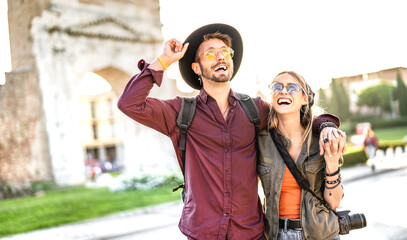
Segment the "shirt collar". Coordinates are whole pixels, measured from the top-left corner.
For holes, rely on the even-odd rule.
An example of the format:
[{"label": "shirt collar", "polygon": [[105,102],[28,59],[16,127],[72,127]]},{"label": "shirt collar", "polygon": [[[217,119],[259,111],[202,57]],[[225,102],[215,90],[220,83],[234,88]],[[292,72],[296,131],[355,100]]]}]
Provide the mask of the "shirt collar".
[{"label": "shirt collar", "polygon": [[[234,107],[236,104],[236,100],[238,100],[239,99],[236,93],[231,89],[230,91],[230,95],[228,100],[230,105]],[[200,99],[205,103],[207,103],[209,95],[208,94],[204,89],[205,88],[201,88],[199,95]]]},{"label": "shirt collar", "polygon": [[287,150],[290,149],[291,145],[291,142],[289,138],[286,138],[276,127],[276,130],[279,136],[280,136],[283,143]]}]

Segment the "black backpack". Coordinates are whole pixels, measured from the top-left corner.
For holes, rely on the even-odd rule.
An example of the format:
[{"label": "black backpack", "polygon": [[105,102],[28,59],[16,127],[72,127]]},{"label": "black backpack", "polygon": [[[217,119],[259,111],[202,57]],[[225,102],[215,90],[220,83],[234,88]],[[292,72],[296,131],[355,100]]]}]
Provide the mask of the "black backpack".
[{"label": "black backpack", "polygon": [[[196,97],[184,97],[181,106],[177,119],[177,124],[180,129],[181,134],[180,138],[179,149],[182,150],[182,170],[184,178],[184,183],[173,189],[173,192],[177,191],[179,188],[183,188],[182,193],[182,200],[185,201],[185,158],[186,140],[187,132],[188,128],[192,122],[195,114],[196,102]],[[236,93],[238,96],[240,105],[242,106],[248,118],[253,124],[255,128],[255,137],[259,132],[259,126],[260,122],[259,111],[252,98],[246,94]],[[256,150],[258,144],[256,139]]]}]

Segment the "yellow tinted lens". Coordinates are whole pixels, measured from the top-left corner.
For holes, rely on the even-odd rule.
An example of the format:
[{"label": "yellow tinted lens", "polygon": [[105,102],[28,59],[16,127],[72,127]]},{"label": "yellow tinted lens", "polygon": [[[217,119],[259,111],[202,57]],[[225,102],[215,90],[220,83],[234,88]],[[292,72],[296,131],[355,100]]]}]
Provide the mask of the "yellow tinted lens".
[{"label": "yellow tinted lens", "polygon": [[221,48],[223,49],[220,49],[221,54],[227,59],[231,58],[229,49],[225,48]]},{"label": "yellow tinted lens", "polygon": [[229,59],[233,57],[233,53],[234,53],[232,49],[230,48],[221,48],[220,51],[223,56],[227,59]]},{"label": "yellow tinted lens", "polygon": [[217,53],[217,49],[208,49],[210,50],[206,50],[204,53],[205,57],[209,60],[210,60],[214,59]]}]

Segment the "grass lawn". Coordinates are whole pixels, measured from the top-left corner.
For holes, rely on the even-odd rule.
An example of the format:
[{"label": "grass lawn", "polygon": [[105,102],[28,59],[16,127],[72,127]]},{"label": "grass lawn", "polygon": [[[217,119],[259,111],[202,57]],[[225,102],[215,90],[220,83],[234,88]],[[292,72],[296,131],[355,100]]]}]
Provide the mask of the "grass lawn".
[{"label": "grass lawn", "polygon": [[404,136],[407,136],[407,126],[402,126],[400,127],[387,128],[381,129],[376,129],[378,130],[373,129],[375,133],[379,140],[398,140],[403,139]]},{"label": "grass lawn", "polygon": [[93,188],[77,187],[47,191],[45,195],[40,197],[30,197],[0,201],[0,237],[39,229],[46,228],[103,216],[123,211],[134,209],[166,202],[179,200],[180,196],[179,192],[173,193],[171,187],[167,186],[148,190],[139,190],[115,193],[110,192],[108,188]]}]

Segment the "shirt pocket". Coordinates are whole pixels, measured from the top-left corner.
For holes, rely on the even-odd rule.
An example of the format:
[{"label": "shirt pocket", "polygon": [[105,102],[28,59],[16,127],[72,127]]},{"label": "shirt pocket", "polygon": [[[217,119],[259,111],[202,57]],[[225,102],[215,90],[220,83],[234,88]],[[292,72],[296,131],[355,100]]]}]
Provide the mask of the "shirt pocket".
[{"label": "shirt pocket", "polygon": [[324,180],[323,177],[325,162],[323,158],[321,158],[313,161],[305,162],[305,172],[306,178],[309,182],[312,189],[315,193],[319,193],[322,189],[321,190],[322,186]]},{"label": "shirt pocket", "polygon": [[270,194],[272,191],[272,183],[273,181],[271,172],[272,172],[271,168],[272,166],[271,164],[262,162],[258,162],[257,167],[257,171],[259,175],[264,193],[265,196],[268,202],[271,198]]}]

